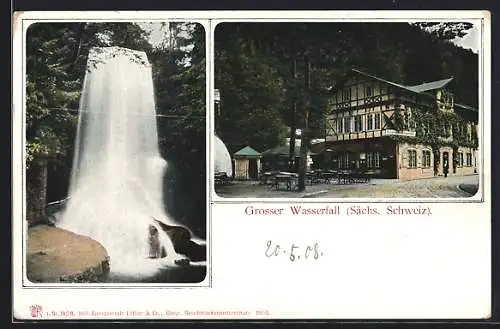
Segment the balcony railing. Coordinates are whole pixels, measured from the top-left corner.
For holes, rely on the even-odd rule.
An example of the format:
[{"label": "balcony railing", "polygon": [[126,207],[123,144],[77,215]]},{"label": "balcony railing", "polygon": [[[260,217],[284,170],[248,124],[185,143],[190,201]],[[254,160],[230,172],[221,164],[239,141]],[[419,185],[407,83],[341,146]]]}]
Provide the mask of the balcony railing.
[{"label": "balcony railing", "polygon": [[399,131],[392,129],[388,129],[386,130],[382,130],[382,136],[405,136],[414,137],[416,136],[416,132],[414,131]]},{"label": "balcony railing", "polygon": [[438,139],[442,142],[452,142],[453,140],[453,136],[444,137],[442,136],[438,136]]}]

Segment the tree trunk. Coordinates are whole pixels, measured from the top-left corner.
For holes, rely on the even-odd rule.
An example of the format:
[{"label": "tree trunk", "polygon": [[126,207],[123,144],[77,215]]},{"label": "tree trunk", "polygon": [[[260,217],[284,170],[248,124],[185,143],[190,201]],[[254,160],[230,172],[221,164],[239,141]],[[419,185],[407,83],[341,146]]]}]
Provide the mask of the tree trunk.
[{"label": "tree trunk", "polygon": [[297,92],[295,87],[296,83],[295,79],[297,78],[296,67],[296,61],[295,56],[292,60],[292,73],[294,84],[293,105],[292,109],[291,122],[290,130],[289,153],[289,160],[288,158],[289,169],[290,173],[295,171],[295,153],[296,119],[297,97]]},{"label": "tree trunk", "polygon": [[309,141],[309,117],[311,98],[310,100],[311,77],[310,78],[311,70],[311,64],[309,60],[306,60],[305,70],[305,74],[304,103],[304,127],[301,134],[300,159],[299,167],[298,188],[299,191],[305,191],[305,176],[307,168],[307,157]]},{"label": "tree trunk", "polygon": [[34,161],[31,168],[27,173],[27,214],[26,219],[29,225],[33,225],[39,222],[44,217],[47,198],[47,180],[48,176],[47,165],[47,158],[42,158],[37,161]]}]

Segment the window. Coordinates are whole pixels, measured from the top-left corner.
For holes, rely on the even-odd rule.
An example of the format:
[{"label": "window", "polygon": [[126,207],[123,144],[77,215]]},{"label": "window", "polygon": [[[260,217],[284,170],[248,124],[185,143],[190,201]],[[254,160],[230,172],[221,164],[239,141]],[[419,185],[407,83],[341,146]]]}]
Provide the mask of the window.
[{"label": "window", "polygon": [[471,153],[467,153],[466,156],[466,164],[468,167],[472,166],[472,155]]},{"label": "window", "polygon": [[451,137],[451,132],[452,128],[450,124],[446,123],[443,123],[442,129],[443,127],[443,132],[442,136],[447,138]]},{"label": "window", "polygon": [[362,116],[360,115],[358,115],[354,117],[354,131],[357,132],[363,131]]},{"label": "window", "polygon": [[373,114],[368,114],[367,117],[367,130],[373,130]]},{"label": "window", "polygon": [[339,156],[339,168],[342,169],[348,169],[349,167],[349,154],[347,153],[345,153]]},{"label": "window", "polygon": [[349,133],[351,130],[351,117],[344,117],[344,131],[345,133]]},{"label": "window", "polygon": [[464,163],[464,160],[463,153],[461,152],[456,155],[458,155],[457,162],[457,166],[462,167],[463,167]]},{"label": "window", "polygon": [[417,159],[416,154],[417,156],[416,150],[408,150],[408,167],[411,168],[416,168],[417,166]]},{"label": "window", "polygon": [[427,150],[424,150],[422,153],[422,167],[427,168],[429,168],[431,165],[431,151]]},{"label": "window", "polygon": [[344,131],[344,120],[343,118],[339,118],[337,124],[338,122],[338,130],[337,128],[338,133],[343,133]]},{"label": "window", "polygon": [[375,116],[374,121],[374,129],[380,129],[380,113],[375,113],[374,116]]},{"label": "window", "polygon": [[428,135],[430,131],[430,123],[426,122],[424,122],[422,128],[423,128],[423,132],[424,136]]},{"label": "window", "polygon": [[342,101],[344,101],[345,102],[350,100],[350,89],[346,89],[348,90],[343,90],[342,95]]},{"label": "window", "polygon": [[404,112],[404,125],[406,129],[414,129],[415,127],[415,122],[412,117],[412,114],[411,109],[407,108]]},{"label": "window", "polygon": [[366,86],[365,91],[366,98],[367,97],[371,97],[373,95],[373,91],[371,86]]},{"label": "window", "polygon": [[374,155],[374,160],[373,165],[375,168],[379,168],[380,166],[380,154],[379,152],[375,152]]},{"label": "window", "polygon": [[367,168],[379,168],[380,166],[380,152],[369,152],[366,154],[366,158]]},{"label": "window", "polygon": [[336,119],[331,119],[330,124],[331,130],[334,132],[336,132],[338,127],[338,120]]}]

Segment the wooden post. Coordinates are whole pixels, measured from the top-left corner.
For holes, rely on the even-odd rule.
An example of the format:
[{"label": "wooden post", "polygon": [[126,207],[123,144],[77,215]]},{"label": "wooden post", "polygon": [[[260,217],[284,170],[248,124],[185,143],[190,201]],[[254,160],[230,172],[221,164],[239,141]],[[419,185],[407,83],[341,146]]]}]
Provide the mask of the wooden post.
[{"label": "wooden post", "polygon": [[307,155],[309,147],[309,121],[310,105],[311,101],[310,97],[311,87],[311,65],[310,61],[306,58],[305,67],[305,73],[304,80],[305,84],[304,93],[304,123],[301,135],[300,158],[299,168],[298,187],[298,191],[305,191],[305,176],[307,168]]}]

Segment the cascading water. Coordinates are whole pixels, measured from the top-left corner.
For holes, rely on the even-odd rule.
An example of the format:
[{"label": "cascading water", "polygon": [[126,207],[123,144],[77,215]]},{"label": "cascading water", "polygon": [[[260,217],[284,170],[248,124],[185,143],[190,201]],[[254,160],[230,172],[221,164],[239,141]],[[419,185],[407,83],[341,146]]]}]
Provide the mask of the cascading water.
[{"label": "cascading water", "polygon": [[214,168],[215,172],[225,172],[229,178],[232,176],[232,162],[230,154],[222,140],[216,135],[214,138],[215,141],[214,146]]},{"label": "cascading water", "polygon": [[[173,263],[178,257],[168,236],[158,225],[152,217],[168,225],[178,225],[165,213],[162,198],[162,179],[168,163],[159,154],[154,95],[151,67],[145,53],[118,47],[91,48],[81,99],[77,134],[68,203],[56,226],[93,238],[105,247],[110,257],[110,268],[112,273],[141,276],[154,274],[161,268]],[[163,259],[148,259],[150,252],[150,225],[157,228],[161,245],[165,248],[167,257]]]}]

